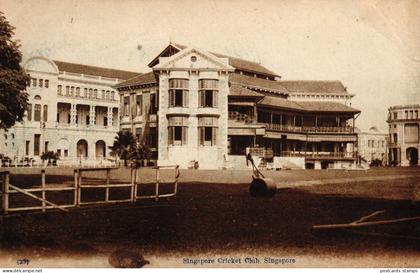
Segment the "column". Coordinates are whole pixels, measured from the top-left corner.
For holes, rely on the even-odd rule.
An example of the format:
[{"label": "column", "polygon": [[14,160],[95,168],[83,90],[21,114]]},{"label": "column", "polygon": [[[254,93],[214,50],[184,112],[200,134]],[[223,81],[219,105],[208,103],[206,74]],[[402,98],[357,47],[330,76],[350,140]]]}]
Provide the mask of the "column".
[{"label": "column", "polygon": [[96,122],[96,116],[95,107],[94,105],[90,105],[89,118],[89,122],[90,126],[94,126]]},{"label": "column", "polygon": [[71,117],[70,115],[70,123],[71,125],[75,125],[76,124],[77,110],[77,104],[71,104],[70,113]]},{"label": "column", "polygon": [[107,110],[107,121],[108,123],[107,127],[110,128],[113,126],[113,109],[112,107],[108,107]]}]

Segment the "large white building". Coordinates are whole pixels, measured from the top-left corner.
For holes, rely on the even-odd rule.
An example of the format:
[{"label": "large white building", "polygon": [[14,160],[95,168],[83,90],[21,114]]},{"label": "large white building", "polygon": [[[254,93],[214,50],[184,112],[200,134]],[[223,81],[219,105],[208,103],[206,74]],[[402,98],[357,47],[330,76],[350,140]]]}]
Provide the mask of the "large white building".
[{"label": "large white building", "polygon": [[419,160],[420,138],[420,105],[402,105],[390,107],[388,111],[389,137],[389,161],[391,165],[408,166],[416,166],[420,165]]},{"label": "large white building", "polygon": [[104,160],[109,153],[108,148],[112,143],[119,128],[119,96],[113,86],[140,73],[130,72],[51,60],[44,57],[37,56],[28,59],[24,65],[25,70],[30,74],[31,80],[26,90],[29,96],[28,107],[24,120],[7,131],[3,131],[0,135],[0,153],[9,156],[14,162],[18,163],[25,158],[32,158],[36,161],[40,161],[40,155],[46,151],[58,152],[61,164],[100,161]]},{"label": "large white building", "polygon": [[380,160],[384,166],[387,164],[387,148],[388,134],[379,130],[377,127],[373,126],[366,131],[362,131],[356,130],[358,133],[358,151],[360,159],[368,164],[372,163],[372,161],[376,160]]},{"label": "large white building", "polygon": [[280,76],[257,63],[178,44],[171,43],[155,58],[148,64],[152,71],[135,77],[116,85],[121,97],[121,129],[130,130],[140,139],[145,139],[154,152],[154,158],[159,165],[177,164],[183,167],[192,166],[192,162],[198,162],[200,168],[209,168],[214,169],[226,167],[239,168],[246,166],[245,155],[249,152],[258,159],[259,165],[270,164],[283,168],[342,168],[355,164],[357,156],[356,150],[357,134],[354,130],[354,123],[360,111],[349,106],[352,96],[340,81],[280,81]]}]

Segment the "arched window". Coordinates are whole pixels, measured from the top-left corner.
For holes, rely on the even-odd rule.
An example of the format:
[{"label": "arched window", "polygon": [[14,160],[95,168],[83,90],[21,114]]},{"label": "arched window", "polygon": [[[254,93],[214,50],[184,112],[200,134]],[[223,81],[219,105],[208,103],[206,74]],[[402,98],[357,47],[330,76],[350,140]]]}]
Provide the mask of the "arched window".
[{"label": "arched window", "polygon": [[34,98],[36,100],[41,100],[41,97],[39,95],[35,95]]},{"label": "arched window", "polygon": [[113,91],[111,91],[111,100],[115,100],[115,92]]},{"label": "arched window", "polygon": [[46,122],[47,122],[48,118],[48,105],[44,105],[43,112],[43,121]]},{"label": "arched window", "polygon": [[39,87],[43,87],[43,79],[39,79]]},{"label": "arched window", "polygon": [[45,82],[44,86],[46,87],[44,88],[49,88],[49,80],[46,79]]},{"label": "arched window", "polygon": [[80,87],[76,87],[76,97],[80,97]]},{"label": "arched window", "polygon": [[57,88],[57,93],[58,95],[62,95],[62,85],[58,85]]},{"label": "arched window", "polygon": [[35,104],[34,113],[34,121],[41,121],[41,105],[39,104]]}]

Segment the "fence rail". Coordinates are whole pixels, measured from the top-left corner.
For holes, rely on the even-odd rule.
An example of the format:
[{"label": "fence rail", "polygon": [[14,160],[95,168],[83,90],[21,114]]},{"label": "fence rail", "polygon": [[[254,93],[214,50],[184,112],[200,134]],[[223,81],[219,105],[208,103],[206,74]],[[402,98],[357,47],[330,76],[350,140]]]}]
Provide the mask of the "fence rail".
[{"label": "fence rail", "polygon": [[[142,183],[138,179],[139,169],[135,168],[130,168],[130,181],[127,183],[111,183],[111,171],[118,168],[79,168],[74,170],[72,186],[65,185],[61,187],[59,186],[47,187],[45,169],[41,170],[41,185],[37,187],[33,186],[30,188],[21,188],[10,183],[10,171],[0,172],[2,204],[2,213],[7,214],[11,212],[17,212],[39,210],[45,211],[49,209],[57,209],[68,212],[68,208],[73,208],[87,205],[100,204],[133,203],[141,199],[153,199],[158,202],[159,198],[164,198],[176,196],[178,185],[178,178],[180,174],[178,165],[171,166],[163,166],[155,167],[155,193],[152,195],[138,195],[138,188]],[[42,204],[13,207],[10,206],[10,194],[22,194],[38,201]],[[57,204],[47,199],[46,192],[67,192],[73,192],[73,200],[64,204]],[[87,201],[83,201],[82,196],[87,189],[105,189],[103,200]],[[97,182],[94,184],[85,182],[82,176],[88,172],[93,172],[97,174],[105,171],[105,180]],[[119,188],[125,188],[130,190],[130,198],[115,198],[111,199],[111,194],[110,189],[116,189]],[[161,181],[160,172],[163,169],[174,169],[174,179],[170,181]],[[169,193],[161,194],[160,189],[161,182],[168,184],[173,183],[173,190]],[[41,193],[39,196],[34,193]]]}]

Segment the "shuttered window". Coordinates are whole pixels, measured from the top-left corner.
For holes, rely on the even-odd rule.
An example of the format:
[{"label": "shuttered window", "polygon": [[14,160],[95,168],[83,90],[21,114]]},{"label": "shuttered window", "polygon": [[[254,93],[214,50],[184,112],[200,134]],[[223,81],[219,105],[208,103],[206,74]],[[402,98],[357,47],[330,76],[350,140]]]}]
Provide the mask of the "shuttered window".
[{"label": "shuttered window", "polygon": [[124,112],[124,116],[128,116],[129,114],[129,96],[124,96],[123,100],[124,102],[124,109],[123,107]]},{"label": "shuttered window", "polygon": [[34,121],[41,121],[41,105],[39,104],[35,104],[34,113]]},{"label": "shuttered window", "polygon": [[198,123],[198,129],[199,145],[206,146],[213,146],[217,145],[218,118],[216,117],[200,117]]},{"label": "shuttered window", "polygon": [[170,79],[169,82],[169,107],[188,107],[189,101],[188,103],[188,98],[189,94],[188,89],[189,83],[187,79]]},{"label": "shuttered window", "polygon": [[32,104],[28,104],[27,107],[27,120],[30,121],[31,121],[32,117]]},{"label": "shuttered window", "polygon": [[43,121],[46,122],[47,122],[48,118],[48,105],[44,105],[43,110]]},{"label": "shuttered window", "polygon": [[141,116],[142,114],[142,95],[137,95],[136,98],[136,108],[137,108],[136,110],[137,116]]},{"label": "shuttered window", "polygon": [[212,79],[200,79],[199,82],[199,106],[202,107],[218,107],[218,80]]},{"label": "shuttered window", "polygon": [[188,127],[188,119],[189,118],[185,117],[175,116],[177,117],[170,117],[168,120],[168,144],[171,145],[186,145],[187,143]]}]

